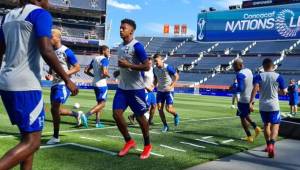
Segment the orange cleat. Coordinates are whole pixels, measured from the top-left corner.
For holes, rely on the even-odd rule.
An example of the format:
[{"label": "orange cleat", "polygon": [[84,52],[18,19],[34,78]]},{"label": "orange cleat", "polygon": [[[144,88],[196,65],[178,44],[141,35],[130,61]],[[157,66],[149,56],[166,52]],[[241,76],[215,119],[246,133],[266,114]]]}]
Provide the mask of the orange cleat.
[{"label": "orange cleat", "polygon": [[134,140],[132,140],[128,141],[124,146],[123,149],[119,152],[118,156],[122,157],[126,155],[129,151],[130,149],[135,148],[136,148],[136,144]]},{"label": "orange cleat", "polygon": [[144,160],[145,159],[149,158],[151,153],[152,147],[152,145],[150,144],[146,146],[144,146],[144,149],[140,156],[140,159]]}]

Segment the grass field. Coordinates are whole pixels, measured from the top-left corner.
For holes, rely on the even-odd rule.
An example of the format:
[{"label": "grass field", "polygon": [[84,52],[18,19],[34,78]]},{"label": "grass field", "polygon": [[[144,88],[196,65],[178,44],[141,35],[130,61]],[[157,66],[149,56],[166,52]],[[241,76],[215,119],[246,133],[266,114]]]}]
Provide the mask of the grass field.
[{"label": "grass field", "polygon": [[[75,127],[75,119],[71,117],[63,117],[61,127],[61,140],[63,145],[49,148],[43,147],[39,150],[35,157],[33,170],[68,170],[117,169],[184,169],[202,163],[249,149],[264,144],[263,135],[260,135],[252,145],[239,139],[245,136],[238,119],[235,115],[235,110],[230,109],[230,98],[203,96],[198,96],[178,94],[175,97],[175,105],[181,117],[181,123],[178,128],[174,128],[172,116],[168,115],[168,119],[171,130],[163,135],[160,131],[162,126],[157,112],[155,116],[155,126],[151,126],[151,141],[154,147],[152,156],[147,160],[139,160],[139,150],[132,150],[128,156],[121,158],[114,155],[123,147],[123,140],[113,120],[111,107],[114,93],[112,90],[109,94],[108,102],[101,120],[107,125],[104,129],[94,129],[94,116],[90,121],[90,129],[78,128]],[[11,125],[4,108],[0,103],[0,155],[3,155],[7,150],[15,145],[18,141],[18,132],[17,128]],[[93,91],[89,90],[81,90],[78,96],[69,98],[66,107],[72,108],[74,102],[79,102],[82,107],[78,110],[86,111],[95,104],[95,99]],[[42,138],[43,146],[52,134],[52,121],[49,104],[49,89],[44,89],[44,97],[47,113],[45,127]],[[138,149],[143,149],[143,141],[140,129],[136,126],[130,126],[130,132],[138,144]],[[251,116],[261,125],[260,117],[256,112]],[[287,102],[281,103],[283,111],[288,111]],[[125,115],[126,117],[130,113],[128,109]]]}]

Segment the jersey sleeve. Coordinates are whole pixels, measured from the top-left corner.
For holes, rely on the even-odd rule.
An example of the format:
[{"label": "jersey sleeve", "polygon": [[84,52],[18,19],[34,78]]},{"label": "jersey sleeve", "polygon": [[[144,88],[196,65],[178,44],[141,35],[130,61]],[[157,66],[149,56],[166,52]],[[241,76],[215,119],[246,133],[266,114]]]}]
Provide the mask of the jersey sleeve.
[{"label": "jersey sleeve", "polygon": [[33,25],[36,36],[36,38],[40,38],[45,37],[51,38],[52,21],[52,17],[50,13],[47,11],[43,9],[36,9],[30,13],[26,19],[28,21],[32,23]]},{"label": "jersey sleeve", "polygon": [[253,85],[260,84],[262,80],[261,76],[259,75],[261,74],[259,74],[255,76],[253,80]]},{"label": "jersey sleeve", "polygon": [[237,81],[237,92],[243,92],[245,89],[245,85],[244,80],[246,77],[244,74],[240,73],[238,73],[236,77]]},{"label": "jersey sleeve", "polygon": [[72,65],[78,64],[76,63],[78,62],[76,57],[72,50],[70,49],[68,49],[64,52],[66,53],[68,62]]},{"label": "jersey sleeve", "polygon": [[176,74],[176,70],[174,69],[175,68],[169,65],[167,66],[167,70],[169,74],[174,76]]},{"label": "jersey sleeve", "polygon": [[92,70],[93,66],[94,59],[90,62],[89,67],[90,68],[91,68]]},{"label": "jersey sleeve", "polygon": [[109,65],[109,60],[106,58],[105,58],[101,60],[101,63],[103,67],[108,67]]},{"label": "jersey sleeve", "polygon": [[146,61],[148,58],[145,50],[143,45],[142,44],[138,42],[139,43],[137,43],[134,45],[135,53],[140,62],[142,62],[142,63]]},{"label": "jersey sleeve", "polygon": [[283,77],[280,75],[279,76],[276,81],[277,81],[278,85],[279,83],[279,87],[282,91],[283,90],[286,88],[285,85]]}]

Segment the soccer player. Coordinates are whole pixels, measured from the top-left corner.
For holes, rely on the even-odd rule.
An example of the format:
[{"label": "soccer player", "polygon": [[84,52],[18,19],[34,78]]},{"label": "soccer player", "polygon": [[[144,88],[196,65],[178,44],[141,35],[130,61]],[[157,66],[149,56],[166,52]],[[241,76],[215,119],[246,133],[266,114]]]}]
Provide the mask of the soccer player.
[{"label": "soccer player", "polygon": [[169,129],[169,127],[166,120],[164,112],[164,105],[166,109],[166,110],[174,116],[174,122],[175,126],[178,126],[179,122],[179,115],[177,114],[173,105],[174,101],[174,87],[179,78],[179,76],[175,69],[171,66],[167,64],[164,63],[163,59],[160,54],[155,54],[153,58],[154,58],[154,62],[156,66],[154,69],[155,83],[157,87],[158,92],[157,93],[157,105],[160,117],[163,123],[162,133],[163,132],[167,132]]},{"label": "soccer player", "polygon": [[[257,126],[255,122],[250,118],[250,109],[249,104],[250,100],[251,92],[253,88],[253,75],[250,69],[244,67],[243,61],[240,59],[236,59],[233,64],[234,71],[237,73],[236,76],[237,81],[238,85],[237,90],[240,94],[240,98],[238,102],[238,106],[237,115],[240,117],[243,128],[247,136],[247,137],[241,139],[249,142],[253,142],[256,137],[258,136],[261,131],[261,128]],[[251,133],[249,129],[249,123],[255,130],[255,136],[252,136]]]},{"label": "soccer player", "polygon": [[[84,114],[81,115],[82,124],[87,128],[88,126],[88,119],[91,115],[96,114],[96,128],[103,128],[104,124],[100,122],[100,115],[102,111],[105,106],[107,97],[108,89],[106,79],[110,77],[108,68],[109,64],[110,51],[109,47],[108,47],[104,45],[100,47],[100,56],[95,57],[91,62],[89,66],[85,69],[85,73],[90,76],[93,77],[93,83],[95,95],[96,97],[97,105],[92,108],[88,113]],[[93,69],[93,73],[91,72]]]},{"label": "soccer player", "polygon": [[[60,142],[59,134],[60,122],[60,116],[73,116],[76,120],[78,126],[80,123],[80,114],[61,107],[67,100],[70,95],[70,91],[66,87],[65,83],[62,78],[50,69],[50,74],[46,76],[46,79],[53,79],[50,98],[51,102],[51,110],[53,121],[53,126],[54,130],[53,137],[46,144],[51,145],[56,144]],[[70,77],[80,71],[80,66],[77,61],[76,57],[72,51],[72,50],[63,45],[61,41],[61,31],[57,29],[52,29],[52,35],[51,42],[55,50],[56,55],[61,65],[69,77]]]},{"label": "soccer player", "polygon": [[257,75],[254,79],[254,87],[252,91],[250,103],[250,107],[251,111],[254,111],[254,103],[256,94],[258,90],[260,91],[259,108],[260,113],[262,119],[264,123],[264,132],[265,138],[267,145],[266,151],[268,152],[268,156],[272,159],[275,155],[275,142],[277,138],[278,134],[279,126],[281,120],[280,113],[280,109],[278,95],[278,90],[280,94],[285,95],[286,93],[284,82],[283,78],[277,73],[273,71],[274,67],[273,61],[268,58],[263,60],[263,64],[264,72]]},{"label": "soccer player", "polygon": [[289,104],[290,106],[290,114],[288,116],[292,117],[296,115],[298,108],[297,109],[299,101],[298,92],[298,86],[294,79],[290,80],[290,85],[288,87]]},{"label": "soccer player", "polygon": [[118,65],[120,68],[119,84],[113,102],[113,117],[115,120],[119,130],[122,134],[126,142],[122,150],[117,154],[121,157],[124,156],[128,153],[130,149],[136,147],[136,144],[129,134],[127,125],[123,115],[128,106],[129,106],[134,113],[137,120],[141,128],[143,134],[144,142],[144,149],[140,156],[140,159],[147,159],[150,155],[152,149],[152,145],[150,144],[149,129],[149,125],[147,120],[144,115],[148,110],[146,99],[145,85],[144,80],[142,75],[144,71],[149,71],[151,66],[151,65],[143,46],[141,43],[134,39],[134,33],[136,29],[136,25],[134,21],[129,19],[125,19],[121,21],[120,31],[120,35],[123,41],[120,45],[118,49]]},{"label": "soccer player", "polygon": [[[144,80],[146,87],[146,98],[149,108],[149,114],[148,111],[145,115],[146,117],[149,116],[148,118],[149,125],[154,125],[153,121],[154,113],[155,115],[156,105],[156,97],[154,93],[154,87],[155,89],[154,82],[154,78],[153,67],[152,67],[151,67],[149,71],[144,72]],[[135,123],[134,119],[135,120],[134,114],[131,115],[127,117],[133,125]],[[152,66],[152,62],[152,58],[149,57],[150,62],[151,66]]]},{"label": "soccer player", "polygon": [[235,78],[234,82],[230,88],[230,89],[232,92],[232,103],[231,107],[232,109],[236,108],[235,101],[237,101],[238,103],[240,95],[237,91],[238,83],[237,85],[237,81]]},{"label": "soccer player", "polygon": [[[20,163],[21,169],[26,170],[32,169],[34,153],[39,149],[40,145],[41,132],[43,128],[45,116],[42,94],[42,89],[40,83],[41,76],[40,60],[41,56],[62,78],[74,96],[77,94],[78,90],[74,83],[69,78],[60,65],[50,44],[52,22],[52,18],[49,12],[44,9],[48,7],[48,0],[19,0],[19,7],[10,11],[3,19],[0,29],[0,68],[3,62],[6,63],[1,70],[0,75],[0,94],[3,102],[12,124],[17,125],[20,132],[20,142],[13,148],[8,151],[0,160],[0,169],[3,170],[11,169]],[[3,58],[5,53],[5,58]]]}]

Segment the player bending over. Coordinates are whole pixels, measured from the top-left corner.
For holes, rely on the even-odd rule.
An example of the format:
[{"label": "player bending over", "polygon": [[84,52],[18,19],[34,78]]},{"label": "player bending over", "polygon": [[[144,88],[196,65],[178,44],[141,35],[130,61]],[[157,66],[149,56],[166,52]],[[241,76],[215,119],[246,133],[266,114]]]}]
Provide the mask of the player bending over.
[{"label": "player bending over", "polygon": [[[110,77],[108,68],[109,64],[110,52],[109,47],[108,47],[104,45],[100,47],[100,56],[95,57],[91,62],[89,66],[85,69],[85,73],[90,76],[93,77],[93,83],[95,95],[96,97],[97,105],[92,108],[88,113],[84,114],[81,115],[82,124],[87,128],[88,126],[88,119],[91,115],[96,114],[96,128],[103,128],[104,124],[100,122],[100,115],[103,110],[105,106],[107,97],[108,89],[106,79]],[[93,73],[91,72],[93,69]]]},{"label": "player bending over", "polygon": [[17,125],[20,132],[20,142],[13,148],[6,152],[0,160],[0,170],[4,170],[11,169],[20,163],[21,170],[31,170],[32,168],[34,154],[40,147],[41,132],[43,128],[45,116],[43,99],[42,94],[42,89],[40,83],[41,78],[40,73],[40,61],[41,55],[48,64],[63,80],[66,84],[67,88],[71,90],[72,95],[76,95],[78,90],[73,82],[69,78],[60,65],[52,48],[50,40],[51,36],[52,18],[49,12],[45,10],[48,6],[48,0],[19,0],[19,7],[10,11],[3,19],[0,29],[0,69],[2,64],[4,53],[5,55],[4,62],[6,63],[1,70],[0,75],[0,94],[3,102],[12,124]]},{"label": "player bending over", "polygon": [[264,123],[264,132],[265,138],[267,145],[266,151],[268,152],[268,156],[272,159],[275,155],[275,142],[277,138],[279,129],[279,125],[281,120],[280,113],[280,109],[278,96],[278,92],[283,95],[285,95],[286,91],[283,78],[277,73],[273,71],[274,67],[273,61],[268,58],[263,60],[263,64],[264,72],[257,75],[254,79],[254,87],[252,91],[251,97],[250,106],[251,111],[254,111],[254,104],[255,98],[257,91],[260,91],[259,105],[259,109],[261,116],[262,120]]}]

